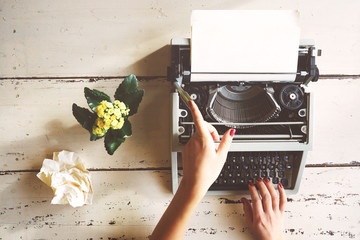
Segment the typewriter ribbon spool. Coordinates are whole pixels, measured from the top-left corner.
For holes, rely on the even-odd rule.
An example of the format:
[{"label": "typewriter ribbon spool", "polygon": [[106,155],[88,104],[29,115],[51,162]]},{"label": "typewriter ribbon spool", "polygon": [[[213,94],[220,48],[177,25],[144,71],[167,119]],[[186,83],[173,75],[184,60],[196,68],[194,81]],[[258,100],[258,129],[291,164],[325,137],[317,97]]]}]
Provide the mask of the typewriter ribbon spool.
[{"label": "typewriter ribbon spool", "polygon": [[291,85],[287,85],[282,88],[280,94],[280,99],[281,105],[287,109],[292,110],[296,110],[301,107],[304,101],[304,93],[300,87],[296,85],[290,84]]},{"label": "typewriter ribbon spool", "polygon": [[247,128],[251,126],[241,126],[237,125],[232,126],[231,123],[242,123],[264,122],[277,117],[281,109],[273,97],[273,89],[271,88],[265,89],[258,86],[246,86],[242,85],[236,86],[227,85],[220,87],[210,100],[208,106],[208,112],[216,121],[224,123],[230,123],[225,125],[229,127],[240,128]]}]

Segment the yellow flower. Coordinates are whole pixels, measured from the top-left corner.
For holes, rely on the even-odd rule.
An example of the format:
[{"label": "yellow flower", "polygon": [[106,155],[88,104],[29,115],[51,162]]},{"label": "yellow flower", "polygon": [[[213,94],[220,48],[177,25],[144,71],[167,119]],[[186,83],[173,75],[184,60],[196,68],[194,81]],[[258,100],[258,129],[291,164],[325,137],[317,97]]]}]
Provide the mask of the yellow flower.
[{"label": "yellow flower", "polygon": [[111,122],[111,126],[114,128],[116,128],[117,124],[118,124],[118,120],[114,119],[116,120],[114,120]]},{"label": "yellow flower", "polygon": [[121,116],[121,112],[120,109],[115,109],[114,113],[117,118],[119,118]]},{"label": "yellow flower", "polygon": [[109,113],[105,113],[104,115],[104,119],[110,119],[110,114]]},{"label": "yellow flower", "polygon": [[104,129],[107,130],[110,128],[111,122],[110,120],[106,120],[105,122]]},{"label": "yellow flower", "polygon": [[100,101],[102,102],[100,103],[104,110],[106,107],[106,105],[107,101],[103,100],[104,101]]},{"label": "yellow flower", "polygon": [[129,108],[125,110],[121,110],[122,115],[125,116],[129,115],[130,108],[129,110]]},{"label": "yellow flower", "polygon": [[100,136],[104,136],[104,131],[100,128],[99,128],[94,125],[92,131],[93,134],[102,137]]},{"label": "yellow flower", "polygon": [[116,129],[121,129],[123,127],[124,123],[118,122],[117,127],[116,125]]},{"label": "yellow flower", "polygon": [[98,118],[97,119],[97,125],[99,128],[103,128],[104,126],[104,121],[102,119]]},{"label": "yellow flower", "polygon": [[95,136],[96,134],[96,126],[94,125],[92,129],[92,132]]},{"label": "yellow flower", "polygon": [[118,105],[121,110],[125,110],[126,108],[126,107],[125,103],[121,102],[118,104]]},{"label": "yellow flower", "polygon": [[102,111],[104,111],[104,109],[102,105],[98,105],[96,108],[96,112],[98,113]]},{"label": "yellow flower", "polygon": [[109,108],[113,108],[113,104],[109,102],[106,102],[106,107]]},{"label": "yellow flower", "polygon": [[96,111],[98,118],[97,118],[93,127],[92,132],[95,135],[100,136],[104,136],[104,135],[110,128],[117,129],[121,129],[123,126],[125,121],[123,117],[128,115],[130,110],[126,105],[124,102],[120,102],[119,100],[115,100],[114,103],[108,102],[104,100],[96,107]]},{"label": "yellow flower", "polygon": [[101,135],[103,133],[101,129],[100,128],[96,128],[95,131],[97,135]]},{"label": "yellow flower", "polygon": [[118,108],[120,104],[120,101],[119,100],[115,100],[114,103],[115,106],[116,104]]},{"label": "yellow flower", "polygon": [[100,111],[102,112],[98,112],[97,114],[99,118],[104,118],[104,111]]}]

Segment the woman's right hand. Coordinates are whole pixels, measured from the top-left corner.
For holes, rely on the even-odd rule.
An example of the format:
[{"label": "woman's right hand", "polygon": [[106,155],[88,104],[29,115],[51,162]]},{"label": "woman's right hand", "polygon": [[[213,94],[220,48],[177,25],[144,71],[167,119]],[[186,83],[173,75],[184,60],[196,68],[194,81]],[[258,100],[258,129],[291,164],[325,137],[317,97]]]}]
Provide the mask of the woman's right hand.
[{"label": "woman's right hand", "polygon": [[279,196],[274,187],[270,181],[266,178],[263,180],[259,179],[255,182],[258,187],[260,194],[258,192],[254,184],[252,183],[249,184],[249,188],[252,201],[252,205],[248,200],[244,198],[241,199],[243,206],[245,214],[247,224],[251,232],[255,235],[256,239],[263,240],[281,240],[285,239],[283,232],[283,218],[285,207],[287,200],[286,196],[285,191],[281,183],[278,186]]},{"label": "woman's right hand", "polygon": [[[233,137],[235,133],[235,129],[230,129],[225,132],[221,140],[217,131],[216,128],[204,120],[195,102],[189,100],[189,105],[196,129],[195,133],[183,148],[182,150],[183,172],[183,178],[181,184],[186,186],[196,192],[200,199],[202,198],[219,175],[224,165]],[[220,142],[217,150],[214,142]]]}]

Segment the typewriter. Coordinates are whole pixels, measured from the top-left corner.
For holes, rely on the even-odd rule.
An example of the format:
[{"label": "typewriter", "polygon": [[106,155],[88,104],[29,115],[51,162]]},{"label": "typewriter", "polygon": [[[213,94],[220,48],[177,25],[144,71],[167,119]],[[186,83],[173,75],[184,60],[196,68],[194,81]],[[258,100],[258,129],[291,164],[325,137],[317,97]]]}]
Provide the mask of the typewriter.
[{"label": "typewriter", "polygon": [[[276,187],[278,183],[282,183],[288,194],[295,194],[299,188],[305,164],[307,152],[312,149],[312,138],[313,98],[308,89],[307,85],[311,82],[316,82],[319,77],[319,71],[315,63],[315,57],[321,55],[321,50],[316,49],[312,40],[300,40],[297,59],[297,70],[294,79],[269,80],[255,79],[250,75],[233,77],[228,74],[229,81],[218,81],[208,74],[209,80],[192,81],[192,73],[191,58],[191,38],[178,38],[171,41],[171,65],[168,69],[168,80],[180,86],[198,106],[205,120],[212,124],[217,130],[221,138],[224,133],[230,128],[237,129],[224,166],[219,176],[210,188],[208,194],[230,195],[247,192],[249,182],[254,182],[258,178],[268,178]],[[176,193],[181,176],[181,149],[196,131],[191,114],[186,104],[180,99],[178,88],[174,87],[171,94],[171,153],[172,185],[173,193]],[[250,76],[249,81],[243,79]]]}]

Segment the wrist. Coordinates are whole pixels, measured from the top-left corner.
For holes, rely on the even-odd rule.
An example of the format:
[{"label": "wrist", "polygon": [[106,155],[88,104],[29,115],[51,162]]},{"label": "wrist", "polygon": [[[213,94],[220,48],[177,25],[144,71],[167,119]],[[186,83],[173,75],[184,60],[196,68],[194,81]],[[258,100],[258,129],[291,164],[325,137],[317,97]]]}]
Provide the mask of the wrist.
[{"label": "wrist", "polygon": [[186,181],[188,180],[183,178],[181,182],[180,183],[178,191],[181,195],[186,196],[190,197],[188,198],[190,199],[197,203],[203,198],[207,191],[207,189],[203,189],[202,185],[201,184],[197,184],[192,181]]}]

